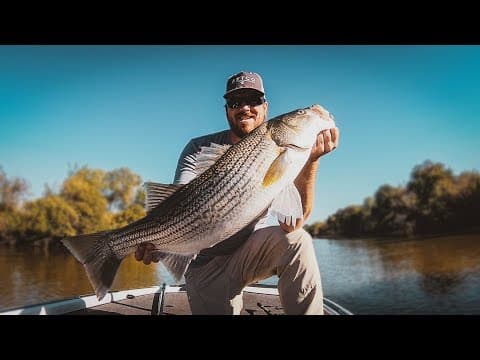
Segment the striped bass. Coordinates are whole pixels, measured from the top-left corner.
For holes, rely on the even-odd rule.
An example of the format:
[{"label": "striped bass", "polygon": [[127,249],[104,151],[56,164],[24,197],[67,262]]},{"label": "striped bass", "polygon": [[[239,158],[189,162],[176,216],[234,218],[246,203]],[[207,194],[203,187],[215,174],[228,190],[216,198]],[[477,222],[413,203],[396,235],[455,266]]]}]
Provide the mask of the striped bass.
[{"label": "striped bass", "polygon": [[185,185],[168,185],[146,182],[146,216],[122,228],[97,233],[64,238],[62,242],[83,266],[98,298],[102,299],[111,287],[121,261],[128,255],[135,251],[139,244],[149,242],[154,244],[163,264],[177,281],[183,276],[193,258],[202,250],[212,246],[230,237],[260,217],[267,209],[281,221],[291,225],[303,217],[301,198],[293,182],[307,161],[318,134],[323,130],[335,127],[333,119],[327,111],[318,104],[278,116],[260,125],[235,145],[222,145],[212,144],[188,159],[197,176]]}]

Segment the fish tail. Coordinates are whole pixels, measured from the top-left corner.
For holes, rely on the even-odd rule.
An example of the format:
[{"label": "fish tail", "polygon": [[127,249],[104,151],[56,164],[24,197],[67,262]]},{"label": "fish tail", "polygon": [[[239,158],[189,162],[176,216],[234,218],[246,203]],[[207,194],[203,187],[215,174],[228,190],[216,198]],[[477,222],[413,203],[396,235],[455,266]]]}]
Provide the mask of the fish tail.
[{"label": "fish tail", "polygon": [[112,284],[121,262],[123,258],[119,259],[108,245],[108,238],[109,231],[64,238],[61,241],[80,263],[84,266],[90,282],[95,291],[97,297],[100,301],[106,295]]}]

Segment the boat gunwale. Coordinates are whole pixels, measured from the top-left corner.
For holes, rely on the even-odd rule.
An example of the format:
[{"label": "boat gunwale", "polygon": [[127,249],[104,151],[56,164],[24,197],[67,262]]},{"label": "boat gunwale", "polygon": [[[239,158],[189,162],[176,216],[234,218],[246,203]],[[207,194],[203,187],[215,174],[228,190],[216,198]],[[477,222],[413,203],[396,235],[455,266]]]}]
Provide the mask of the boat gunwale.
[{"label": "boat gunwale", "polygon": [[[184,283],[179,285],[165,285],[115,291],[109,291],[102,300],[98,300],[95,294],[90,294],[41,303],[20,307],[5,309],[0,311],[0,315],[67,315],[72,312],[127,299],[132,297],[161,293],[174,293],[186,291]],[[279,295],[276,285],[264,284],[253,284],[244,288],[244,292],[269,295]],[[324,297],[324,306],[325,310],[334,315],[353,315],[351,312],[328,298]]]}]

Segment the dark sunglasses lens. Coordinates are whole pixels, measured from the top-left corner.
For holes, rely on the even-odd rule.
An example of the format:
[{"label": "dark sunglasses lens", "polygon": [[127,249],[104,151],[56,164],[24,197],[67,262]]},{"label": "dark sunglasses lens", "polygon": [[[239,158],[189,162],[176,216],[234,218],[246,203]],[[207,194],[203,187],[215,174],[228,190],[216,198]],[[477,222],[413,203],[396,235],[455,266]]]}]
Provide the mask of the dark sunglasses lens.
[{"label": "dark sunglasses lens", "polygon": [[253,97],[253,98],[233,99],[227,99],[227,106],[230,108],[234,109],[238,108],[244,104],[244,103],[248,105],[249,106],[257,106],[263,103],[264,103],[264,101],[263,97]]},{"label": "dark sunglasses lens", "polygon": [[226,102],[228,107],[234,109],[238,108],[239,106],[239,102],[235,99],[227,99]]},{"label": "dark sunglasses lens", "polygon": [[255,97],[257,98],[252,98],[249,103],[250,106],[257,106],[263,103],[263,98],[259,97]]}]

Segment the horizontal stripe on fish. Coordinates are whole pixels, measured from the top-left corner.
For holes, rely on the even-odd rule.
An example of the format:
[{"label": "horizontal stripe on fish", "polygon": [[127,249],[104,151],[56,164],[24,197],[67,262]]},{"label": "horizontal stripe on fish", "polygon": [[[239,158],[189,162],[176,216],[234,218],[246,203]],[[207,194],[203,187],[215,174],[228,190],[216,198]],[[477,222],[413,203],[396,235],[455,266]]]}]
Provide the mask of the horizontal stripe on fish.
[{"label": "horizontal stripe on fish", "polygon": [[82,235],[63,239],[63,243],[83,265],[99,299],[103,298],[111,286],[121,261],[142,243],[152,243],[160,253],[162,262],[177,280],[184,274],[190,261],[202,250],[211,247],[235,234],[254,222],[269,208],[278,218],[292,222],[303,215],[301,200],[293,182],[306,162],[318,133],[335,125],[327,111],[317,105],[308,108],[296,110],[279,116],[259,126],[236,144],[231,146],[211,145],[192,157],[192,170],[198,175],[187,184],[174,186],[150,183],[147,189],[147,216],[122,228],[95,234]]}]

